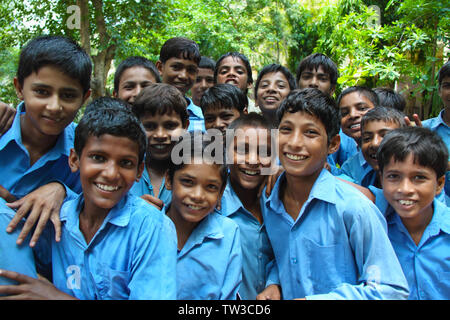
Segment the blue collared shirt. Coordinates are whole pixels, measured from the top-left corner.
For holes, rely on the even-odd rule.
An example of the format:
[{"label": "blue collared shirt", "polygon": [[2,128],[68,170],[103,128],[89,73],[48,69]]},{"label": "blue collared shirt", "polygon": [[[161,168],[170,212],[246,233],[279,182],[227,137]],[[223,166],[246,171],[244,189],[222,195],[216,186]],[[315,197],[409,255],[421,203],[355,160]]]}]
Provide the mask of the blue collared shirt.
[{"label": "blue collared shirt", "polygon": [[344,133],[343,132],[341,128],[339,133],[340,139],[340,145],[338,150],[330,156],[333,158],[335,164],[342,166],[345,161],[358,152],[358,148],[359,149],[355,140]]},{"label": "blue collared shirt", "polygon": [[76,200],[67,201],[61,209],[62,233],[61,242],[55,242],[51,231],[47,233],[43,242],[39,241],[37,251],[40,262],[48,267],[50,262],[53,276],[53,282],[58,289],[80,299],[86,300],[157,299],[176,299],[176,245],[177,241],[175,228],[171,220],[160,211],[136,196],[127,194],[116,206],[112,208],[91,241],[87,243],[79,227],[79,215],[85,203],[81,194]]},{"label": "blue collared shirt", "polygon": [[22,101],[17,108],[16,115],[11,128],[0,138],[0,172],[2,177],[0,184],[18,199],[23,197],[37,188],[50,182],[58,181],[63,183],[73,191],[77,193],[81,193],[81,185],[78,172],[72,173],[68,164],[68,157],[73,146],[75,126],[74,122],[67,126],[59,136],[56,145],[31,166],[29,154],[22,142],[21,125],[20,117],[24,110],[25,106]]},{"label": "blue collared shirt", "polygon": [[[228,180],[226,187],[221,200],[221,208],[220,213],[236,222],[239,227],[242,247],[243,266],[242,269],[242,283],[240,287],[239,294],[243,300],[255,300],[257,295],[265,289],[269,284],[279,284],[278,273],[274,259],[273,251],[266,232],[264,224],[260,224],[258,220],[244,207]],[[260,200],[262,208],[262,198]]]},{"label": "blue collared shirt", "polygon": [[450,300],[450,209],[435,199],[433,202],[434,211],[432,219],[426,228],[418,245],[416,245],[396,212],[390,207],[390,212],[387,217],[389,237],[395,250],[409,284],[410,292],[409,299],[444,300]]},{"label": "blue collared shirt", "polygon": [[[145,167],[141,179],[137,182],[135,182],[130,190],[130,193],[135,195],[139,197],[143,196],[145,194],[149,194],[155,196],[153,187],[151,183],[151,180],[148,172],[147,167]],[[165,178],[163,178],[159,191],[158,198],[164,202],[165,205],[171,202],[172,194],[171,190],[166,189],[165,184]]]},{"label": "blue collared shirt", "polygon": [[[242,280],[242,259],[239,229],[235,222],[228,218],[221,215],[216,212],[212,212],[203,219],[194,229],[182,249],[178,252],[177,271],[177,300],[235,300]],[[164,211],[169,207],[166,205]]]},{"label": "blue collared shirt", "polygon": [[[450,127],[443,121],[444,108],[437,117],[432,118],[422,121],[422,126],[428,128],[433,131],[437,133],[443,140],[450,152]],[[445,177],[446,175],[445,186],[445,192],[447,196],[450,196],[450,171],[447,171]],[[448,161],[450,161],[450,154],[449,152],[449,157]]]},{"label": "blue collared shirt", "polygon": [[279,275],[284,299],[302,298],[317,299],[406,299],[408,295],[407,283],[398,260],[387,236],[385,219],[372,202],[351,186],[331,175],[327,170],[323,169],[314,184],[308,197],[295,221],[286,211],[281,200],[280,187],[285,181],[285,172],[279,177],[269,198],[264,195],[265,204],[263,212],[267,230],[274,252],[279,271]]},{"label": "blue collared shirt", "polygon": [[205,130],[204,121],[204,117],[201,109],[198,105],[197,107],[190,98],[185,97],[185,98],[188,103],[187,109],[189,116],[189,122],[188,131],[200,130],[204,132]]},{"label": "blue collared shirt", "polygon": [[376,172],[365,159],[361,151],[360,151],[354,155],[345,161],[345,162],[342,166],[342,173],[350,177],[353,181],[355,183],[364,187],[367,187],[374,184],[376,180],[377,176]]},{"label": "blue collared shirt", "polygon": [[[12,233],[8,233],[5,231],[9,223],[16,213],[13,210],[5,205],[6,201],[0,197],[0,269],[14,271],[32,277],[37,278],[35,263],[32,249],[28,245],[30,235],[28,235],[23,245],[19,246],[16,243],[17,238],[23,226],[23,222],[20,223]],[[9,279],[0,276],[0,285],[4,285],[15,284],[15,282]]]}]

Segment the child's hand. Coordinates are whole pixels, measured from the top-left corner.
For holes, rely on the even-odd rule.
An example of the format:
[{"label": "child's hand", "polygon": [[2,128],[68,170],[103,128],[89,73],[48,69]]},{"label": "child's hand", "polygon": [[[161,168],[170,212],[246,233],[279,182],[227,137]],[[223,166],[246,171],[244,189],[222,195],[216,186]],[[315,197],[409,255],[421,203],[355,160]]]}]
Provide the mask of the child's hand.
[{"label": "child's hand", "polygon": [[256,300],[280,300],[281,298],[281,290],[279,285],[277,285],[273,284],[266,287],[262,292],[257,295]]},{"label": "child's hand", "polygon": [[15,108],[12,107],[0,101],[0,136],[1,136],[10,129],[11,126],[13,122],[16,112]]},{"label": "child's hand", "polygon": [[35,224],[36,227],[30,242],[30,246],[34,247],[46,224],[49,219],[51,220],[55,228],[55,240],[59,243],[61,236],[60,208],[66,195],[65,189],[59,182],[53,182],[38,188],[24,197],[12,203],[7,203],[7,206],[13,209],[17,209],[16,214],[9,224],[6,231],[11,232],[15,229],[19,222],[30,212],[22,229],[18,237],[17,242],[20,246]]},{"label": "child's hand", "polygon": [[8,190],[1,185],[0,186],[0,197],[4,199],[5,201],[9,203],[9,202],[13,202],[17,200]]},{"label": "child's hand", "polygon": [[414,125],[411,121],[408,116],[405,116],[404,119],[406,123],[407,126],[414,126],[422,127],[422,123],[418,115],[417,114],[413,114]]},{"label": "child's hand", "polygon": [[4,270],[0,270],[0,276],[16,281],[18,285],[0,285],[0,300],[45,300],[49,299],[52,300],[75,299],[75,298],[59,290],[50,282],[46,279],[41,277],[38,279],[33,278],[16,272]]},{"label": "child's hand", "polygon": [[155,207],[159,210],[163,210],[162,209],[164,206],[164,202],[160,199],[156,197],[149,194],[145,194],[140,197],[143,199],[147,202]]}]

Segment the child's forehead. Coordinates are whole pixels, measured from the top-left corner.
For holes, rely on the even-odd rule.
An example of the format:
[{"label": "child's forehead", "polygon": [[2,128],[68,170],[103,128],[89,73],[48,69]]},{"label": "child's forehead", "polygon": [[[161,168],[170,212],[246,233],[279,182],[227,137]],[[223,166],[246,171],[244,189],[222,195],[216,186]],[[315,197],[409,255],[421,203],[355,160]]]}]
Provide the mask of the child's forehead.
[{"label": "child's forehead", "polygon": [[232,56],[227,56],[219,63],[219,67],[221,67],[225,65],[239,65],[246,69],[245,63],[244,62],[240,57]]},{"label": "child's forehead", "polygon": [[190,163],[186,164],[180,169],[176,171],[180,174],[185,174],[193,176],[200,179],[218,180],[222,181],[221,174],[221,170],[223,165],[212,162],[206,162],[206,158],[201,160],[192,158]]},{"label": "child's forehead", "polygon": [[[99,135],[93,134],[89,134],[86,140],[85,149],[90,147],[97,148],[99,147],[103,149],[114,149],[123,148],[125,145],[127,149],[131,150],[136,153],[137,157],[139,154],[139,146],[137,142],[129,137],[125,136],[121,136],[110,133],[103,133]],[[111,148],[112,145],[115,148]]]},{"label": "child's forehead", "polygon": [[302,73],[306,72],[313,73],[324,74],[330,76],[330,73],[326,71],[326,70],[322,64],[317,64],[319,65],[312,65],[306,66]]},{"label": "child's forehead", "polygon": [[385,129],[395,129],[400,128],[400,125],[396,120],[390,119],[385,120],[377,119],[375,120],[366,121],[362,129],[362,132],[369,131],[377,131]]},{"label": "child's forehead", "polygon": [[162,118],[164,118],[176,121],[182,121],[181,116],[181,115],[176,112],[172,109],[169,109],[165,110],[158,110],[154,112],[146,111],[141,117],[142,120],[146,120],[148,121],[153,119],[158,120]]}]

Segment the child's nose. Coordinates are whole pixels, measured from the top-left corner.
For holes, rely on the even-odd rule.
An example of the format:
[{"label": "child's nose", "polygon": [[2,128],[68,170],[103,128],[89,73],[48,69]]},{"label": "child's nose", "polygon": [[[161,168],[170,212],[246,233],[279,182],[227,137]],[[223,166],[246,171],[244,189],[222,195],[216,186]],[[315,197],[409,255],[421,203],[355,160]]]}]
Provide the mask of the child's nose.
[{"label": "child's nose", "polygon": [[59,111],[61,108],[60,102],[58,96],[56,95],[52,95],[48,100],[47,106],[47,110],[52,111]]}]

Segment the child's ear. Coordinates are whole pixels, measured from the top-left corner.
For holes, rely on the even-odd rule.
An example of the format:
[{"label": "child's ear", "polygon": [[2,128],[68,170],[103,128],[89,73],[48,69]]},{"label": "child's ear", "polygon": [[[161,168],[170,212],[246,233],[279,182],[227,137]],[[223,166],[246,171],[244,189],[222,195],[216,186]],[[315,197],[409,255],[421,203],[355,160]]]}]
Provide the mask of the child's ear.
[{"label": "child's ear", "polygon": [[328,146],[328,154],[330,154],[334,153],[339,149],[340,143],[340,138],[339,134],[336,134],[331,140]]},{"label": "child's ear", "polygon": [[23,89],[19,82],[18,78],[16,77],[14,77],[13,81],[17,97],[21,100],[24,100],[22,90],[23,92]]},{"label": "child's ear", "polygon": [[71,148],[69,158],[68,160],[70,169],[74,173],[79,170],[80,165],[79,160],[79,158],[74,148]]},{"label": "child's ear", "polygon": [[172,184],[170,180],[170,178],[168,172],[166,172],[165,177],[165,186],[167,190],[172,190]]},{"label": "child's ear", "polygon": [[137,174],[136,178],[136,182],[138,182],[142,176],[144,169],[145,169],[145,165],[144,161],[139,165]]},{"label": "child's ear", "polygon": [[92,91],[91,90],[90,88],[86,93],[83,98],[83,104],[87,101],[90,96]]},{"label": "child's ear", "polygon": [[441,176],[441,177],[437,179],[437,182],[436,195],[439,195],[442,191],[445,185],[445,175]]},{"label": "child's ear", "polygon": [[248,107],[245,107],[242,112],[244,114],[248,114]]},{"label": "child's ear", "polygon": [[163,63],[159,60],[158,60],[155,65],[158,70],[160,74],[161,77],[163,74]]}]

